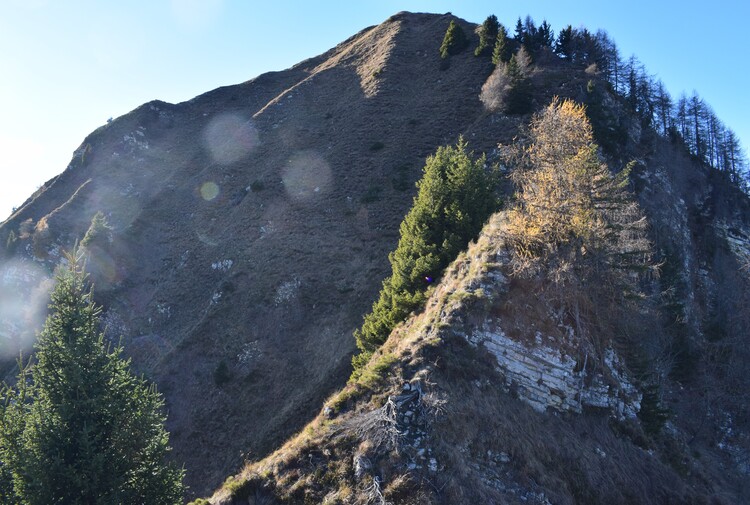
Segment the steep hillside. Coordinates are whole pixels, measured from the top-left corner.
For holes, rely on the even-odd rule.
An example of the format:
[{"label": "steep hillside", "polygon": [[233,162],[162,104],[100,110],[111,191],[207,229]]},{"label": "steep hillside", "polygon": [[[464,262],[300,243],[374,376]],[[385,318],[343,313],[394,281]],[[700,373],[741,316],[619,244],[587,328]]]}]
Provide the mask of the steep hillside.
[{"label": "steep hillside", "polygon": [[[22,291],[45,307],[44,295],[36,295],[64,249],[83,237],[95,212],[103,212],[112,228],[112,240],[90,259],[99,301],[104,304],[112,338],[121,337],[137,368],[156,381],[166,396],[175,457],[188,467],[188,484],[199,493],[209,490],[247,455],[263,455],[296,430],[314,413],[323,398],[347,378],[354,344],[351,336],[385,276],[388,251],[394,247],[397,227],[410,202],[423,159],[437,146],[454,140],[484,113],[476,93],[488,72],[488,63],[467,57],[454,60],[452,73],[441,72],[435,58],[448,18],[434,15],[397,15],[378,27],[368,28],[328,52],[282,72],[266,74],[243,84],[218,89],[176,106],[155,100],[104,126],[85,139],[65,171],[47,183],[0,227],[3,244],[12,230],[18,238],[13,256],[3,259],[4,283],[15,300]],[[15,345],[29,315],[14,311],[3,319],[10,362],[17,356]]]},{"label": "steep hillside", "polygon": [[[174,458],[185,465],[192,496],[207,495],[247,460],[258,461],[211,501],[225,502],[242,495],[318,502],[333,492],[344,502],[347,491],[334,485],[340,477],[359,499],[389,487],[393,501],[454,503],[499,500],[652,502],[715,499],[731,503],[736,465],[747,465],[747,375],[742,372],[748,324],[747,280],[739,273],[750,257],[750,208],[746,197],[722,174],[698,162],[681,143],[655,134],[591,64],[564,60],[543,49],[526,71],[528,114],[507,114],[488,105],[483,87],[494,70],[489,57],[474,57],[471,48],[441,61],[439,47],[451,19],[464,28],[474,48],[476,26],[449,15],[401,13],[286,71],[265,74],[243,84],[220,88],[178,105],[152,101],[96,130],[83,141],[66,170],[40,188],[0,228],[0,334],[7,375],[20,349],[28,349],[44,312],[50,274],[64,250],[83,238],[97,212],[102,212],[110,228],[91,244],[89,264],[98,301],[105,306],[106,337],[122,342],[136,369],[155,381],[166,398]],[[620,348],[602,353],[597,376],[546,338],[565,339],[530,285],[514,280],[503,256],[502,214],[495,215],[480,239],[434,291],[426,309],[397,330],[356,386],[350,385],[316,417],[323,402],[346,383],[355,346],[352,334],[375,299],[426,156],[463,134],[471,150],[487,153],[490,163],[505,160],[505,146],[526,136],[531,112],[546,107],[555,95],[587,104],[597,138],[614,171],[635,159],[630,181],[646,217],[660,276],[649,279],[655,339],[644,344],[647,356],[661,356],[655,380],[636,377]],[[644,438],[637,420],[646,383],[658,406],[672,411],[667,440]],[[278,452],[272,452],[311,421],[308,428]],[[490,303],[476,301],[480,285]],[[538,384],[535,373],[552,378]]]},{"label": "steep hillside", "polygon": [[[521,162],[514,165],[512,174],[519,187],[516,202],[492,216],[475,244],[457,258],[431,292],[425,308],[403,321],[343,390],[329,399],[317,418],[305,430],[267,458],[248,464],[243,472],[227,481],[210,499],[211,504],[276,503],[736,503],[748,501],[746,426],[744,419],[745,392],[732,389],[734,378],[721,376],[721,356],[712,356],[711,343],[692,342],[702,355],[693,359],[688,375],[702,374],[688,383],[681,371],[685,341],[675,338],[669,326],[660,330],[659,318],[670,312],[662,303],[655,252],[634,194],[623,186],[623,172],[614,175],[599,157],[583,106],[556,100],[532,119]],[[691,401],[710,401],[711,412],[700,412]],[[721,344],[725,351],[743,353],[731,340]],[[697,412],[705,432],[694,431]],[[714,343],[729,338],[707,336]],[[728,255],[741,259],[739,248]],[[665,407],[674,400],[674,411]]]},{"label": "steep hillside", "polygon": [[227,481],[210,499],[212,504],[329,503],[736,503],[747,500],[747,486],[729,454],[712,444],[685,442],[684,418],[675,420],[667,436],[655,440],[644,433],[637,413],[642,407],[642,383],[633,378],[616,350],[610,347],[599,371],[582,363],[580,335],[568,330],[560,316],[531,304],[532,283],[521,281],[514,274],[506,242],[507,216],[502,212],[492,217],[478,241],[449,268],[443,281],[435,288],[424,312],[411,318],[394,332],[359,380],[331,398],[311,425],[269,457],[248,465],[242,473]]}]

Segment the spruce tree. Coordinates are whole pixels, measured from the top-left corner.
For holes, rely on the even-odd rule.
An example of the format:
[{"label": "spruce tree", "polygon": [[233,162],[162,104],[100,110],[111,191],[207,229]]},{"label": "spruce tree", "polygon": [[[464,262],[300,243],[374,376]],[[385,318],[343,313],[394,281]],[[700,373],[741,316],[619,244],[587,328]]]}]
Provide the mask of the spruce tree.
[{"label": "spruce tree", "polygon": [[497,209],[498,202],[495,194],[497,183],[495,170],[485,168],[485,156],[475,159],[468,150],[466,142],[461,138],[456,146],[441,147],[435,154],[427,159],[422,179],[418,183],[418,193],[411,208],[400,225],[400,239],[396,249],[389,256],[393,272],[383,283],[379,298],[373,306],[372,312],[366,315],[361,329],[354,333],[361,353],[352,360],[356,371],[368,361],[373,352],[385,341],[392,329],[412,311],[421,307],[426,298],[426,291],[430,284],[439,278],[444,268],[475,238],[491,213]]},{"label": "spruce tree", "polygon": [[112,238],[112,228],[109,224],[104,214],[100,211],[97,211],[93,217],[90,225],[81,242],[82,246],[87,248],[93,245],[103,245],[110,242]]},{"label": "spruce tree", "polygon": [[568,60],[573,60],[573,46],[574,32],[572,26],[568,25],[560,31],[555,48],[555,52],[560,56]]},{"label": "spruce tree", "polygon": [[528,77],[530,62],[530,58],[525,50],[523,45],[516,54],[511,57],[505,68],[509,84],[505,101],[505,105],[504,109],[507,114],[525,114],[531,109],[532,101],[532,94],[531,83]]},{"label": "spruce tree", "polygon": [[120,357],[121,349],[107,350],[99,324],[100,308],[95,305],[83,269],[82,253],[77,252],[67,256],[68,264],[58,270],[50,307],[51,311],[36,345],[36,363],[22,369],[16,387],[6,387],[0,414],[0,492],[3,503],[31,505],[66,504],[169,505],[182,502],[182,471],[164,460],[168,452],[168,435],[164,428],[163,400],[154,387],[130,373],[129,362]]},{"label": "spruce tree", "polygon": [[510,59],[511,53],[508,38],[508,34],[506,28],[500,23],[498,30],[492,56],[492,63],[496,66],[500,63],[505,63]]},{"label": "spruce tree", "polygon": [[551,48],[555,40],[553,31],[550,24],[544,19],[542,23],[539,27],[536,35],[537,41],[537,45]]},{"label": "spruce tree", "polygon": [[518,17],[517,22],[515,27],[514,36],[515,39],[518,44],[523,44],[527,42],[526,39],[527,33],[525,30],[524,25],[520,17]]},{"label": "spruce tree", "polygon": [[462,28],[455,21],[451,20],[440,48],[440,54],[442,59],[446,59],[449,56],[458,54],[465,49],[468,44],[468,41]]},{"label": "spruce tree", "polygon": [[490,15],[485,20],[479,30],[479,44],[474,53],[476,57],[487,53],[492,49],[491,43],[496,40],[499,28],[499,24],[496,15]]}]

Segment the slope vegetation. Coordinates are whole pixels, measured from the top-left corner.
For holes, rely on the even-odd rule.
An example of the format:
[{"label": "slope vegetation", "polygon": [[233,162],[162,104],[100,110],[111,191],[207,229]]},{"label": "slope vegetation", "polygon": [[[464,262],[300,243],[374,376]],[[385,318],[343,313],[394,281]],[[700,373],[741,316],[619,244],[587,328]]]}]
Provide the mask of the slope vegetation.
[{"label": "slope vegetation", "polygon": [[[220,88],[178,105],[152,101],[96,130],[83,141],[65,171],[42,186],[0,228],[0,344],[9,377],[19,350],[28,348],[45,307],[50,274],[65,250],[92,231],[90,266],[110,339],[122,342],[137,369],[156,382],[165,395],[174,457],[187,468],[186,482],[195,496],[208,494],[247,460],[257,461],[215,495],[213,502],[237,501],[240,496],[292,501],[367,500],[458,502],[528,499],[557,502],[638,502],[724,500],[743,492],[732,472],[747,469],[747,328],[750,323],[746,264],[750,258],[750,204],[723,172],[710,168],[677,137],[659,136],[642,116],[649,108],[618,95],[583,47],[562,58],[543,45],[525,56],[509,41],[514,57],[494,70],[489,55],[474,57],[470,48],[442,60],[439,48],[451,20],[465,32],[471,49],[477,45],[476,26],[451,16],[401,13],[288,70],[265,74],[242,84]],[[639,280],[632,292],[645,296],[634,321],[654,331],[651,340],[620,338],[634,327],[613,325],[616,317],[599,318],[591,296],[584,297],[583,327],[616,329],[601,339],[601,331],[567,342],[577,331],[541,278],[518,275],[519,263],[504,255],[512,213],[495,215],[479,240],[432,291],[425,310],[398,327],[353,384],[331,398],[346,382],[355,345],[353,336],[389,271],[388,253],[396,248],[399,223],[409,208],[425,157],[464,136],[469,147],[508,174],[513,163],[507,157],[513,138],[528,139],[531,112],[547,107],[555,95],[587,104],[595,137],[614,172],[632,160],[630,181],[643,214],[652,262],[660,272]],[[650,407],[658,434],[641,437],[643,405]],[[567,260],[592,258],[585,249],[568,247],[557,272],[564,273]],[[512,115],[501,92],[515,86]],[[537,384],[534,372],[556,379]],[[499,188],[511,196],[509,180]]]},{"label": "slope vegetation", "polygon": [[[12,233],[17,238],[2,260],[4,291],[9,297],[2,323],[7,361],[12,367],[19,348],[31,340],[26,309],[34,301],[44,313],[43,289],[62,251],[84,236],[94,215],[102,211],[112,229],[111,240],[89,260],[112,340],[121,340],[137,368],[156,381],[166,397],[175,458],[187,465],[187,483],[195,493],[210,490],[247,455],[263,455],[304,424],[324,398],[348,377],[354,342],[352,334],[374,298],[388,266],[387,253],[396,245],[398,224],[407,209],[425,157],[438,145],[454,141],[484,112],[476,93],[487,74],[487,62],[466,57],[455,61],[450,73],[441,72],[434,57],[449,19],[443,16],[402,14],[363,31],[324,54],[282,72],[266,74],[242,84],[220,88],[178,105],[153,101],[100,128],[85,139],[66,170],[46,184],[0,227],[3,245]],[[9,311],[21,293],[25,306]]]},{"label": "slope vegetation", "polygon": [[424,310],[402,323],[345,389],[330,398],[317,418],[304,431],[267,458],[248,465],[242,473],[230,479],[210,499],[211,504],[263,503],[732,503],[746,498],[741,467],[728,471],[732,456],[711,445],[688,442],[689,418],[678,411],[668,432],[659,433],[667,414],[654,392],[668,384],[652,382],[659,370],[661,353],[654,305],[652,252],[634,195],[624,188],[622,174],[614,176],[598,157],[583,107],[555,101],[531,123],[526,167],[517,165],[514,176],[522,190],[510,210],[494,214],[477,241],[450,266],[441,283],[432,290]]}]

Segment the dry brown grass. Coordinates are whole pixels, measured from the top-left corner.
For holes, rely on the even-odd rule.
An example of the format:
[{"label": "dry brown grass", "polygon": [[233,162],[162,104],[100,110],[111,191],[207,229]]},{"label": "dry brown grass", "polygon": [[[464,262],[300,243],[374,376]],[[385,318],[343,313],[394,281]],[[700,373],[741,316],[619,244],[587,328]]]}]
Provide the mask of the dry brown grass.
[{"label": "dry brown grass", "polygon": [[[370,307],[388,267],[387,254],[396,244],[398,225],[407,211],[425,157],[439,146],[453,142],[485,115],[476,95],[487,74],[486,62],[467,54],[453,58],[450,70],[440,71],[438,49],[450,16],[402,14],[379,26],[362,31],[331,50],[284,71],[267,74],[246,83],[217,89],[183,104],[150,103],[106,125],[86,139],[68,171],[49,183],[0,228],[2,237],[30,219],[23,241],[31,240],[34,224],[49,214],[50,241],[66,243],[81,238],[97,209],[107,214],[114,229],[111,257],[116,280],[106,290],[97,285],[100,301],[123,320],[125,352],[132,352],[135,366],[155,380],[166,397],[175,458],[187,466],[187,484],[195,494],[207,493],[242,465],[244,456],[258,458],[268,454],[312,419],[325,399],[345,383],[355,347],[352,332]],[[228,115],[256,129],[258,144],[247,156],[226,165],[211,158],[205,135],[214,120]],[[313,160],[325,176],[308,189],[307,200],[287,189],[282,181],[291,161],[309,167]],[[497,142],[496,128],[483,128],[472,138],[472,149],[488,150]],[[217,389],[211,375],[222,360],[227,363],[233,379]],[[284,303],[274,303],[279,287],[297,280],[300,288]],[[237,359],[249,342],[257,344],[258,357],[247,364]],[[199,188],[210,181],[220,189],[214,200],[203,200]],[[124,137],[148,140],[149,149],[134,148]],[[234,260],[228,272],[211,269],[213,262]]]}]

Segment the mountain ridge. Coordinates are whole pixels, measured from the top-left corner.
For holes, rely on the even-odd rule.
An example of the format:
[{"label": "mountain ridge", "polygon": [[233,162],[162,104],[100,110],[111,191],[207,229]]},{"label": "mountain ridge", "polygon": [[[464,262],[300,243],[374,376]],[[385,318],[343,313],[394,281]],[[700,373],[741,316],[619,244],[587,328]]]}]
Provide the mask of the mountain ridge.
[{"label": "mountain ridge", "polygon": [[[240,85],[219,88],[180,104],[148,103],[96,130],[83,141],[67,170],[49,182],[0,227],[3,238],[17,231],[25,269],[34,264],[49,272],[59,258],[54,252],[82,237],[96,211],[103,211],[113,229],[113,241],[91,261],[98,300],[105,306],[110,338],[119,335],[136,368],[155,380],[166,397],[175,456],[188,465],[187,483],[198,493],[215,486],[231,466],[240,464],[244,451],[267,451],[300,426],[302,418],[346,377],[354,345],[351,334],[384,275],[387,253],[395,239],[394,231],[409,202],[409,191],[424,157],[438,144],[454,136],[463,127],[452,124],[467,100],[445,101],[438,92],[403,98],[391,85],[367,97],[356,65],[366,65],[379,40],[370,27],[330,51],[281,72],[265,74]],[[415,88],[438,80],[438,63],[426,74],[413,65],[438,49],[443,16],[406,16],[414,51],[401,51],[392,57],[406,60],[400,67],[411,74]],[[467,59],[467,73],[443,83],[463,81],[470,76],[479,87],[485,67]],[[67,209],[44,230],[37,230],[40,220],[72,198]],[[234,379],[217,388],[213,375],[224,361]],[[212,473],[205,470],[205,461],[218,451],[229,455]],[[257,434],[241,429],[248,411],[259,417]],[[405,21],[394,20],[383,28],[395,36]],[[325,67],[326,60],[347,57],[347,64]],[[278,370],[290,370],[294,376],[279,382]],[[322,96],[307,98],[314,80]],[[413,118],[399,118],[397,110],[412,110]],[[473,111],[481,113],[481,103],[470,97]],[[238,391],[249,386],[239,403],[233,401]],[[205,386],[216,390],[205,403]],[[385,87],[389,69],[377,77]],[[288,346],[300,347],[300,354],[285,352]],[[307,333],[317,334],[315,341],[305,342]],[[301,169],[315,166],[312,178]],[[247,364],[239,359],[244,355],[256,357]],[[259,406],[240,405],[250,399]],[[224,425],[213,413],[222,412]],[[221,145],[229,137],[230,150]],[[280,340],[265,335],[287,335]]]},{"label": "mountain ridge", "polygon": [[[106,337],[122,341],[136,368],[156,382],[166,398],[175,459],[185,463],[193,496],[206,495],[247,459],[263,459],[317,416],[321,405],[345,383],[355,345],[352,336],[388,271],[388,254],[396,245],[399,222],[408,209],[423,159],[439,146],[455,142],[461,133],[476,152],[485,152],[494,163],[516,136],[522,136],[530,117],[487,110],[479,97],[493,67],[488,58],[476,58],[467,50],[441,63],[438,48],[450,20],[462,26],[474,44],[476,26],[449,15],[398,13],[379,26],[367,27],[332,49],[283,71],[267,73],[241,84],[221,87],[175,105],[153,100],[89,134],[65,171],[45,184],[0,226],[0,237],[5,244],[12,230],[18,238],[2,259],[4,285],[31,299],[40,290],[64,249],[83,237],[95,213],[102,210],[112,228],[112,240],[93,252],[89,263],[98,301],[105,305]],[[628,132],[611,159],[637,159],[632,184],[653,228],[659,254],[675,266],[663,288],[677,292],[675,320],[685,338],[686,360],[706,348],[705,321],[728,313],[742,286],[731,279],[734,266],[750,247],[748,202],[717,173],[695,162],[685,150],[641,126],[640,119],[610,90],[602,76],[542,51],[532,75],[532,109],[541,109],[557,94],[604,110],[599,125]],[[1,314],[0,328],[13,358],[18,340],[28,342],[30,335],[18,335],[18,317]],[[487,356],[478,359],[488,377],[498,377]],[[512,406],[517,417],[543,422],[522,407]],[[492,385],[506,407],[514,401],[499,385]],[[602,431],[602,422],[584,415],[579,422]],[[666,395],[681,411],[687,408],[673,392]],[[469,342],[450,343],[472,356]],[[683,403],[701,402],[692,392]],[[402,385],[389,382],[392,397]],[[731,340],[741,333],[726,328]],[[471,359],[455,358],[470,367]]]}]

